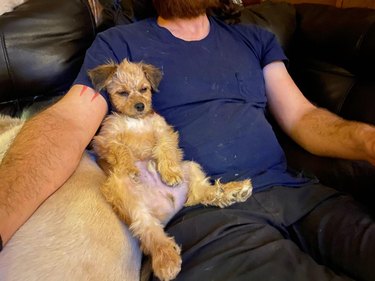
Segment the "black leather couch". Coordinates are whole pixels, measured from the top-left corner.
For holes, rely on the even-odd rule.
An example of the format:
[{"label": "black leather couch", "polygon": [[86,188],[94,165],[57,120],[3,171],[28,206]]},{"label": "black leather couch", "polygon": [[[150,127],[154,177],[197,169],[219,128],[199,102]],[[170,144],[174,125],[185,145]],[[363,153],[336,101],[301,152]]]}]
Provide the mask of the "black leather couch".
[{"label": "black leather couch", "polygon": [[[309,4],[294,5],[267,2],[259,5],[246,7],[242,12],[240,20],[245,23],[256,23],[274,32],[290,59],[289,70],[300,88],[311,101],[346,118],[375,124],[375,75],[373,69],[375,62],[375,10],[355,8],[349,9],[340,9],[328,6]],[[114,24],[124,24],[153,14],[153,10],[144,6],[151,1],[146,0],[132,1],[122,1],[120,6],[110,5],[111,1],[105,1],[105,23],[97,28],[87,0],[29,0],[14,11],[0,16],[0,114],[19,115],[24,107],[61,95],[67,91],[78,71],[86,50],[97,32]],[[274,127],[285,150],[289,163],[292,168],[316,175],[323,183],[352,194],[370,206],[375,193],[375,167],[363,161],[349,161],[313,156],[299,147]]]},{"label": "black leather couch", "polygon": [[[240,21],[260,24],[276,34],[289,59],[289,71],[302,92],[314,103],[331,111],[347,119],[365,122],[375,125],[375,73],[373,69],[375,61],[375,10],[359,8],[341,9],[329,6],[312,4],[303,4],[291,6],[284,3],[265,3],[244,10]],[[350,193],[374,210],[372,202],[375,197],[375,167],[366,162],[318,157],[306,152],[287,137],[275,126],[280,141],[283,146],[287,156],[289,165],[295,169],[302,170],[317,176],[322,183]]]}]

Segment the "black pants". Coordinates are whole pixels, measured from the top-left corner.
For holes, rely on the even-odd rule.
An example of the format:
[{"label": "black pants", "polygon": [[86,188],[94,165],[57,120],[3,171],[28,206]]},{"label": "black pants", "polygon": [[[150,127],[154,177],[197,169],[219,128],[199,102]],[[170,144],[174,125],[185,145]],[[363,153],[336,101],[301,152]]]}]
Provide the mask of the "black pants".
[{"label": "black pants", "polygon": [[222,209],[210,207],[195,206],[181,210],[169,224],[167,230],[182,247],[183,262],[181,271],[176,280],[251,281],[251,280],[298,281],[310,280],[314,281],[337,280],[375,280],[375,225],[373,219],[365,210],[350,197],[339,193],[334,190],[321,185],[312,185],[299,188],[275,187],[266,191],[253,194],[247,202],[236,204],[228,208]]}]

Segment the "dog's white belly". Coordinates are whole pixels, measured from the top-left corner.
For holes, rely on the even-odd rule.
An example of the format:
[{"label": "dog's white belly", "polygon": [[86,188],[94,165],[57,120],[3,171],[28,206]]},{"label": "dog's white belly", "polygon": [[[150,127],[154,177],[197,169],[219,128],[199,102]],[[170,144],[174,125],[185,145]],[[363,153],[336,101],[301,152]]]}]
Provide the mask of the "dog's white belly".
[{"label": "dog's white belly", "polygon": [[99,188],[106,177],[97,165],[88,155],[84,155],[78,168],[71,178],[36,211],[32,216],[15,234],[0,254],[0,281],[57,281],[61,280],[78,281],[88,280],[93,281],[139,280],[141,253],[137,243],[128,230],[120,221],[100,193]]},{"label": "dog's white belly", "polygon": [[151,162],[147,161],[140,161],[136,163],[137,166],[140,171],[140,180],[141,184],[136,187],[138,196],[141,197],[147,209],[145,212],[150,212],[162,222],[165,226],[171,218],[181,209],[186,201],[188,192],[188,182],[183,182],[177,186],[172,187],[168,186],[163,182],[152,161]]}]

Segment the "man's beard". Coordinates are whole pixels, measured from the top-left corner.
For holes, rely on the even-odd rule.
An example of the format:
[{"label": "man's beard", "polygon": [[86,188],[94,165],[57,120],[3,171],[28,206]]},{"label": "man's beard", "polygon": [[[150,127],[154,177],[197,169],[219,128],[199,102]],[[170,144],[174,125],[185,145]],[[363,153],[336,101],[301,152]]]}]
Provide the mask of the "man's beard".
[{"label": "man's beard", "polygon": [[153,3],[158,15],[165,19],[178,18],[194,18],[201,15],[206,13],[207,9],[212,8],[216,8],[220,6],[220,0],[153,0]]}]

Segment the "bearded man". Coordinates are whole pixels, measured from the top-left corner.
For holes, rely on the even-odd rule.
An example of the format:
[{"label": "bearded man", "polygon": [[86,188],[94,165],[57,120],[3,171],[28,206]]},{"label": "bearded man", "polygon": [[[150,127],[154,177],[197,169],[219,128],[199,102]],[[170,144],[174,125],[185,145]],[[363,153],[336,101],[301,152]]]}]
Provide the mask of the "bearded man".
[{"label": "bearded man", "polygon": [[[291,79],[284,64],[287,59],[273,34],[256,26],[228,25],[206,14],[208,8],[216,8],[221,4],[217,1],[189,0],[153,0],[158,16],[128,25],[118,26],[99,34],[89,50],[81,70],[72,88],[60,102],[27,124],[7,156],[0,169],[1,187],[0,233],[5,243],[41,203],[65,181],[74,170],[83,151],[95,133],[108,110],[107,93],[96,96],[94,90],[81,94],[84,87],[94,88],[87,76],[87,71],[110,60],[117,62],[127,59],[152,64],[163,70],[164,77],[154,98],[154,106],[180,133],[180,144],[186,159],[197,161],[211,177],[225,181],[252,178],[254,195],[246,201],[225,209],[195,207],[182,209],[168,225],[167,230],[182,247],[182,269],[176,280],[320,280],[375,280],[375,271],[371,262],[375,247],[375,224],[369,214],[364,213],[354,200],[316,182],[312,178],[298,176],[288,171],[284,154],[265,116],[266,105],[283,130],[302,147],[318,155],[368,161],[375,165],[375,128],[366,124],[349,122],[315,106],[306,99]],[[25,176],[29,162],[42,157],[52,166],[46,167],[41,163],[34,163],[34,172]],[[17,191],[12,188],[13,181],[17,182]],[[20,153],[26,157],[21,162]],[[366,223],[356,224],[358,220]]]}]

